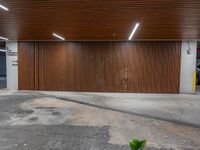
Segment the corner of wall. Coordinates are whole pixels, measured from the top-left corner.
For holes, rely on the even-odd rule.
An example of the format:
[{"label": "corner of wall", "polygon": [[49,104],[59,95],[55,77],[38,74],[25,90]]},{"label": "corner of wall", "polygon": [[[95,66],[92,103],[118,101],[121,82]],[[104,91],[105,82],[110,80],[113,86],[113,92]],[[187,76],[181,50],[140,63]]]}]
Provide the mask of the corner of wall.
[{"label": "corner of wall", "polygon": [[7,55],[6,56],[7,78],[7,89],[12,90],[18,90],[18,42],[16,41],[12,42],[8,41],[10,42],[6,42]]},{"label": "corner of wall", "polygon": [[182,41],[181,50],[181,63],[180,80],[180,93],[188,94],[196,92],[193,89],[194,77],[194,73],[196,70],[196,63],[197,45],[197,40],[192,40],[194,41],[187,40],[189,41]]}]

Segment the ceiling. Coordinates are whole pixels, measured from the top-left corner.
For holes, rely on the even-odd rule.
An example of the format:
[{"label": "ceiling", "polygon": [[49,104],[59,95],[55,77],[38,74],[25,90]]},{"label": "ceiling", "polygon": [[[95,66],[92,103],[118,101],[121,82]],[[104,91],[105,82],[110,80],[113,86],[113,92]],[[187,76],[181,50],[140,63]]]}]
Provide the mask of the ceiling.
[{"label": "ceiling", "polygon": [[64,37],[68,40],[127,40],[136,22],[140,22],[140,26],[136,32],[133,40],[153,40],[157,39],[166,40],[189,39],[195,39],[200,38],[200,0],[0,0],[0,4],[2,4],[10,9],[10,11],[6,11],[0,10],[0,36],[6,37],[12,40],[57,40],[52,36],[52,32],[56,32]]}]

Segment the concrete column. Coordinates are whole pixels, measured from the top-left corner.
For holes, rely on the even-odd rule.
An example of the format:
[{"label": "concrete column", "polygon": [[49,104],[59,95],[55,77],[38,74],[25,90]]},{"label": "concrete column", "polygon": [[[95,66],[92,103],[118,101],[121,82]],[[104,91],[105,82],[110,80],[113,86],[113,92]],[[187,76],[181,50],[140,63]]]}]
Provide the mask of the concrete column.
[{"label": "concrete column", "polygon": [[12,90],[17,90],[18,88],[18,54],[17,56],[18,52],[18,43],[16,42],[7,42],[6,45],[7,53],[6,57],[7,73],[7,89]]},{"label": "concrete column", "polygon": [[[180,82],[180,93],[193,93],[196,91],[193,91],[193,84],[195,79],[194,78],[194,73],[196,70],[196,64],[197,46],[197,41],[184,41],[182,42],[181,51],[181,65]],[[196,81],[195,82],[196,84]]]}]

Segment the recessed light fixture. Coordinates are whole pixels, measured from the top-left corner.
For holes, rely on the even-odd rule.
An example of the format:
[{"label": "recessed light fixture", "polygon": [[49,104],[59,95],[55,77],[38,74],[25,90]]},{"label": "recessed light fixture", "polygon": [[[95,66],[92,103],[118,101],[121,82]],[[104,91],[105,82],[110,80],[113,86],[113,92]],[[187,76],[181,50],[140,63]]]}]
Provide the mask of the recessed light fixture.
[{"label": "recessed light fixture", "polygon": [[8,40],[8,38],[2,37],[0,37],[0,40]]},{"label": "recessed light fixture", "polygon": [[0,4],[0,8],[5,10],[8,11],[10,10],[6,7]]},{"label": "recessed light fixture", "polygon": [[55,33],[52,33],[52,35],[62,40],[65,40],[65,38]]},{"label": "recessed light fixture", "polygon": [[129,35],[129,40],[131,40],[133,36],[140,24],[138,23],[136,23],[133,29],[133,32],[132,30],[130,37]]}]

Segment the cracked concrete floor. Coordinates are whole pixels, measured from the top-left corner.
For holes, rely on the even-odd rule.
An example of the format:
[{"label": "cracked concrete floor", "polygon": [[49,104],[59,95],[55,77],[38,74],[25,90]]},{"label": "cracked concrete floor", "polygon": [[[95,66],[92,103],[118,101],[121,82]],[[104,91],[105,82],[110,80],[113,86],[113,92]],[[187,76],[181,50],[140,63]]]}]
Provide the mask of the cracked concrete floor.
[{"label": "cracked concrete floor", "polygon": [[69,101],[66,99],[60,99],[49,95],[31,92],[10,92],[6,91],[0,93],[0,150],[14,150],[12,149],[21,150],[25,149],[32,150],[127,150],[129,149],[127,145],[129,140],[133,137],[141,139],[147,139],[147,149],[178,149],[183,150],[192,149],[196,150],[200,149],[200,129],[193,127],[155,119],[124,113],[116,110],[114,111]]}]

